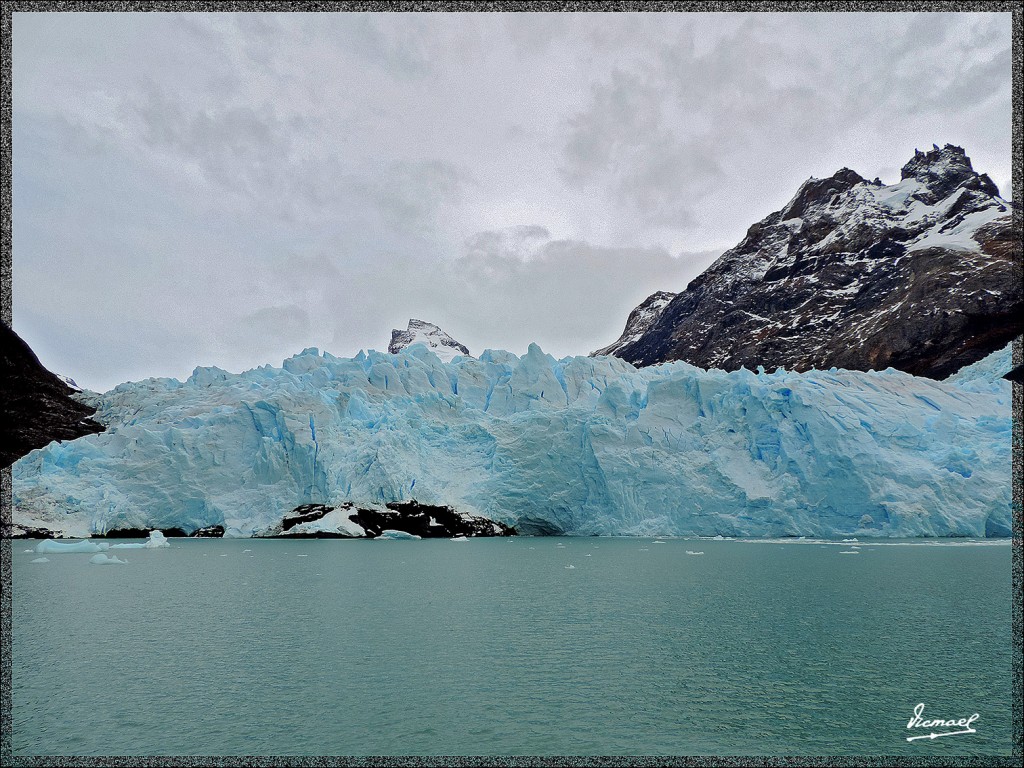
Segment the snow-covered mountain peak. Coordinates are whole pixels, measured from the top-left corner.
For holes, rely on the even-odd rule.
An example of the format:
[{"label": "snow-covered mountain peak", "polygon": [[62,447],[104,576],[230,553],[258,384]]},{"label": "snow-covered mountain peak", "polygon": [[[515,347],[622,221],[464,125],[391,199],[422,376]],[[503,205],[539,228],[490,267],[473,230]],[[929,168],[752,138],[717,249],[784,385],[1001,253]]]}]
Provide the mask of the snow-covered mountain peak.
[{"label": "snow-covered mountain peak", "polygon": [[901,180],[914,179],[922,183],[931,193],[932,199],[924,202],[933,202],[943,199],[959,187],[977,190],[992,196],[999,196],[998,188],[986,174],[979,174],[973,169],[970,159],[962,147],[947,144],[940,149],[936,144],[931,151],[923,152],[916,150],[913,158],[904,165],[901,171]]},{"label": "snow-covered mountain peak", "polygon": [[449,362],[459,355],[470,356],[468,348],[451,337],[438,326],[431,323],[415,319],[410,319],[406,330],[392,329],[392,336],[388,349],[389,353],[396,354],[402,350],[414,344],[420,343],[425,345],[432,351],[444,362]]},{"label": "snow-covered mountain peak", "polygon": [[1001,347],[1024,328],[1018,319],[1023,294],[1013,265],[1021,243],[1011,224],[1011,207],[986,175],[976,173],[963,149],[949,144],[916,154],[903,168],[902,179],[893,185],[868,180],[846,167],[825,179],[809,178],[784,208],[751,225],[741,242],[727,251],[660,311],[635,339],[630,332],[596,354],[613,354],[639,366],[680,359],[705,368],[778,367],[800,370],[835,366],[858,370],[896,368],[919,375],[943,377]]},{"label": "snow-covered mountain peak", "polygon": [[809,208],[823,203],[827,203],[837,195],[848,191],[858,184],[862,183],[866,180],[856,172],[844,167],[838,171],[831,177],[824,179],[811,178],[803,183],[795,196],[783,210],[781,216],[783,221],[802,217]]}]

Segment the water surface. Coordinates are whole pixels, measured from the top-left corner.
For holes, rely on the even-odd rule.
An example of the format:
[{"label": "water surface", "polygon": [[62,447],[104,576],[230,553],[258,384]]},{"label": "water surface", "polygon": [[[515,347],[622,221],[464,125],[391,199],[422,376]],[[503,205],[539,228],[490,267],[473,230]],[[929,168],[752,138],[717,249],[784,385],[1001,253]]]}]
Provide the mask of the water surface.
[{"label": "water surface", "polygon": [[[511,538],[467,541],[172,540],[170,549],[118,551],[126,565],[91,566],[88,554],[47,555],[49,563],[33,563],[32,542],[13,541],[13,747],[16,755],[327,755],[620,754],[624,755],[1009,754],[1011,749],[1011,548],[1005,543],[860,543],[860,555],[843,555],[849,544],[633,539]],[[908,743],[906,725],[919,701],[936,717],[963,717],[978,712],[977,733]]]}]

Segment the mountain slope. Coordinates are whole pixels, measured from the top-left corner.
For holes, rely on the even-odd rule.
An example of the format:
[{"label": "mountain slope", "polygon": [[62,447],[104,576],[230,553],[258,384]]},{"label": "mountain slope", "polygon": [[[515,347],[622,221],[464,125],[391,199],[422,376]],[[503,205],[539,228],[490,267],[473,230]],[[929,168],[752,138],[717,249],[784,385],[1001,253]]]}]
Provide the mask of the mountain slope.
[{"label": "mountain slope", "polygon": [[962,147],[948,145],[915,155],[903,168],[900,182],[891,186],[867,180],[845,167],[829,179],[808,179],[787,206],[750,227],[745,238],[678,294],[639,338],[610,347],[612,354],[640,366],[681,359],[704,368],[781,367],[797,371],[835,367],[857,370],[892,368],[940,379],[1000,348],[1024,330],[1019,234],[1012,230],[1010,207],[987,176],[974,171]]},{"label": "mountain slope", "polygon": [[388,349],[389,353],[395,354],[415,343],[423,343],[444,362],[449,362],[458,355],[470,356],[468,348],[458,342],[434,324],[415,319],[410,319],[407,330],[392,329],[392,336]]},{"label": "mountain slope", "polygon": [[624,330],[620,338],[610,345],[591,353],[591,356],[614,355],[625,346],[639,340],[657,321],[661,316],[664,310],[678,294],[664,291],[659,291],[650,296],[630,313]]},{"label": "mountain slope", "polygon": [[69,396],[75,391],[67,384],[65,379],[45,369],[31,349],[6,323],[0,323],[0,427],[0,467],[7,467],[31,451],[42,447],[54,440],[68,440],[103,431],[104,427],[91,419],[96,411]]}]

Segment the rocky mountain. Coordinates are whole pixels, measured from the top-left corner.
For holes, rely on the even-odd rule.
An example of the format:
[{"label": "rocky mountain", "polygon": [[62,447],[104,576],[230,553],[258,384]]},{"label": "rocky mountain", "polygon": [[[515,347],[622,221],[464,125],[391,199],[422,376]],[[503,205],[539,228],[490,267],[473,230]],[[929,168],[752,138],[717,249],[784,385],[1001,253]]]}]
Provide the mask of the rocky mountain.
[{"label": "rocky mountain", "polygon": [[71,440],[81,436],[101,432],[105,427],[89,418],[96,413],[94,409],[72,398],[72,394],[81,390],[70,388],[65,379],[45,369],[29,346],[5,323],[0,323],[0,427],[0,467],[7,467],[32,450],[43,447],[55,440]]},{"label": "rocky mountain", "polygon": [[592,353],[591,356],[614,355],[622,348],[639,340],[658,320],[667,306],[679,294],[663,291],[659,291],[650,296],[630,313],[624,331],[617,341]]},{"label": "rocky mountain", "polygon": [[[666,304],[639,336],[628,326],[620,341],[594,354],[612,354],[640,367],[680,359],[703,368],[754,368],[882,370],[888,368],[940,379],[1000,348],[1024,331],[1024,307],[1020,261],[1021,237],[1011,223],[1011,207],[987,175],[976,173],[963,149],[949,144],[916,154],[902,169],[900,182],[890,185],[868,180],[846,167],[827,179],[808,179],[785,207],[751,226],[744,238]],[[657,293],[634,311],[638,329],[658,304]]]},{"label": "rocky mountain", "polygon": [[413,344],[422,343],[430,349],[444,362],[449,362],[458,355],[470,356],[469,349],[454,339],[434,324],[415,319],[410,319],[406,330],[392,329],[392,336],[388,349],[388,353],[395,354]]}]

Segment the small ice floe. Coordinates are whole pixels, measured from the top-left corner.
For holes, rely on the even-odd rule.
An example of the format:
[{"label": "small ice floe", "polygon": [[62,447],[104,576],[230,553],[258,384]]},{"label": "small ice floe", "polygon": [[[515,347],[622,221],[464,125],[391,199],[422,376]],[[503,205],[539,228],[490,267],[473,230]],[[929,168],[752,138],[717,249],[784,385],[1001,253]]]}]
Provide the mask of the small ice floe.
[{"label": "small ice floe", "polygon": [[842,543],[858,542],[858,538],[849,538],[847,539],[842,539]]},{"label": "small ice floe", "polygon": [[25,552],[23,553],[33,553],[36,551],[32,549],[27,549],[23,551]]},{"label": "small ice floe", "polygon": [[702,551],[698,551],[686,550],[686,554],[689,555],[703,555],[706,554]]},{"label": "small ice floe", "polygon": [[575,569],[575,566],[571,564],[564,567],[567,569]]},{"label": "small ice floe", "polygon": [[452,538],[451,541],[456,542],[461,542],[468,541],[468,538],[465,536],[458,536]]},{"label": "small ice floe", "polygon": [[29,562],[33,563],[45,563],[49,562],[49,559],[45,557],[38,557]]},{"label": "small ice floe", "polygon": [[848,550],[840,551],[839,554],[860,554],[859,550],[855,550],[851,549],[852,550]]},{"label": "small ice floe", "polygon": [[667,542],[660,540],[656,540],[652,543],[657,544],[664,544]]},{"label": "small ice floe", "polygon": [[584,556],[589,557],[593,556],[592,555],[592,553],[588,553]]},{"label": "small ice floe", "polygon": [[249,549],[245,549],[244,551],[243,549],[243,553],[247,553],[253,551]]},{"label": "small ice floe", "polygon": [[639,551],[644,552],[646,552],[650,550],[647,548],[639,548]]},{"label": "small ice floe", "polygon": [[308,555],[306,554],[298,554],[297,557],[308,557]]},{"label": "small ice floe", "polygon": [[109,557],[104,554],[100,553],[93,556],[88,563],[101,565],[110,564],[126,564],[127,561],[122,560],[116,556]]}]

